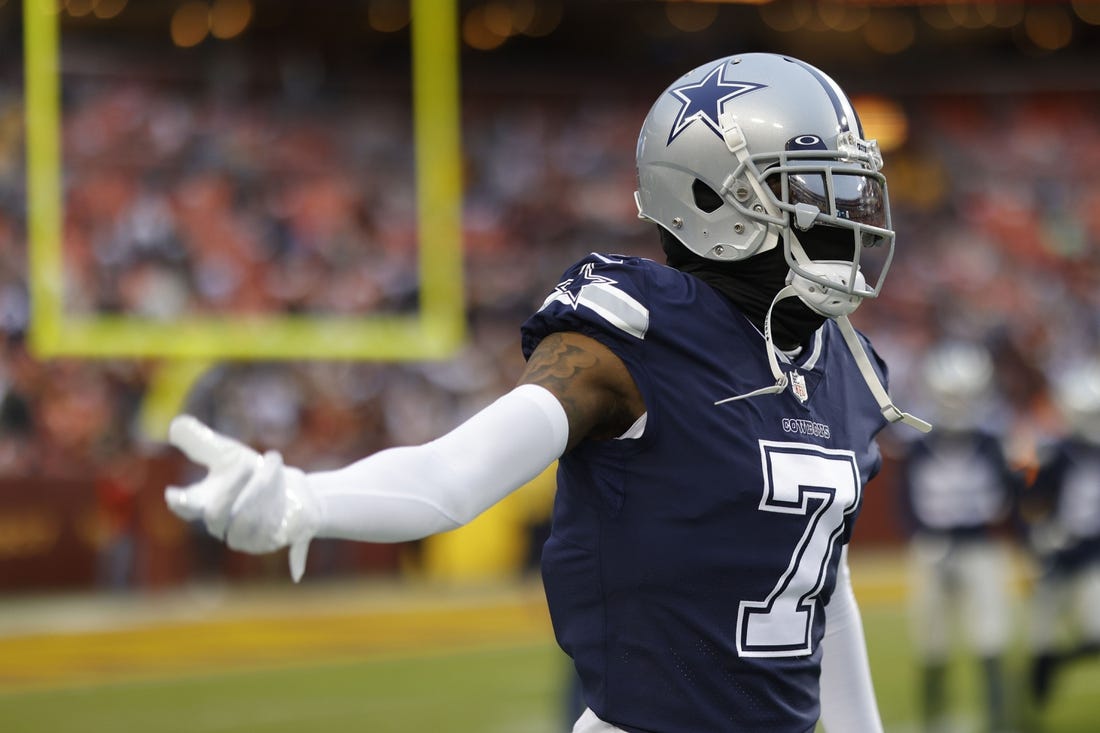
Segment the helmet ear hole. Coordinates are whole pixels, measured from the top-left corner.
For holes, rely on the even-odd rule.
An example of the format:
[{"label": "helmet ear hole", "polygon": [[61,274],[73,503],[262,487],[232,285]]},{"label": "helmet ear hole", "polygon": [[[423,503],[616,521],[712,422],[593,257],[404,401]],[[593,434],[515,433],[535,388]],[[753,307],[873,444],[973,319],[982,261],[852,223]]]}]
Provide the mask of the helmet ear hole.
[{"label": "helmet ear hole", "polygon": [[697,208],[706,213],[710,213],[720,208],[723,204],[723,200],[721,196],[700,179],[696,178],[693,182],[692,187],[693,200]]}]

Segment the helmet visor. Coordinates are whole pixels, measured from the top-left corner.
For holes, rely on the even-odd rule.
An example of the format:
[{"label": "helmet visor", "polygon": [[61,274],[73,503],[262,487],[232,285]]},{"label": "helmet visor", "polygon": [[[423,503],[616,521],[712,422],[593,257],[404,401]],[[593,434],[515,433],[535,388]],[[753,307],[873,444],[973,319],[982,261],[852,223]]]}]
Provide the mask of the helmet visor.
[{"label": "helmet visor", "polygon": [[850,173],[792,172],[788,174],[788,204],[795,205],[802,203],[814,206],[823,213],[844,220],[875,227],[886,228],[888,224],[885,192],[881,181],[871,176]]}]

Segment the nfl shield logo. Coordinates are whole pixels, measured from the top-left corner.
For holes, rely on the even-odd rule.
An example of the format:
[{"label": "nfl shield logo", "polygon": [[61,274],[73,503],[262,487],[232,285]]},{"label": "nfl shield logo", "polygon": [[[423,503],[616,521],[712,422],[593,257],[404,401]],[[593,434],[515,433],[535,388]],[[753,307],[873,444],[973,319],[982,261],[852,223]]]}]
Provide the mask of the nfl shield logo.
[{"label": "nfl shield logo", "polygon": [[808,398],[808,394],[805,377],[795,370],[790,373],[790,383],[793,394],[797,397],[800,402],[805,403]]}]

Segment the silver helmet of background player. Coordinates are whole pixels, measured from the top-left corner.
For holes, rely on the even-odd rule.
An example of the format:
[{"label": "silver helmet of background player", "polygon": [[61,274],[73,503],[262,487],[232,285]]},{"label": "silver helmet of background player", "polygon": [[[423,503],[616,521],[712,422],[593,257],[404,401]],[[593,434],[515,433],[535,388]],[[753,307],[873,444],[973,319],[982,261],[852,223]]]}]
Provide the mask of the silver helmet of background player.
[{"label": "silver helmet of background player", "polygon": [[945,427],[957,429],[973,428],[977,423],[984,403],[990,398],[994,385],[994,363],[989,351],[981,344],[963,340],[950,340],[939,344],[925,357],[921,366],[921,376],[937,410],[937,423]]},{"label": "silver helmet of background player", "polygon": [[1079,362],[1059,374],[1054,381],[1054,396],[1070,430],[1079,437],[1100,446],[1100,357]]},{"label": "silver helmet of background player", "polygon": [[[753,53],[724,58],[696,68],[671,85],[652,106],[639,136],[637,151],[638,189],[635,196],[640,216],[660,224],[695,254],[716,261],[737,261],[782,245],[797,295],[811,308],[829,318],[852,312],[864,298],[877,296],[892,257],[894,238],[882,161],[876,142],[863,139],[862,126],[848,97],[830,77],[804,62],[778,55]],[[815,260],[800,240],[816,227],[830,227],[850,233],[851,245],[843,247],[844,255]],[[868,251],[874,251],[876,263],[870,267]]]}]

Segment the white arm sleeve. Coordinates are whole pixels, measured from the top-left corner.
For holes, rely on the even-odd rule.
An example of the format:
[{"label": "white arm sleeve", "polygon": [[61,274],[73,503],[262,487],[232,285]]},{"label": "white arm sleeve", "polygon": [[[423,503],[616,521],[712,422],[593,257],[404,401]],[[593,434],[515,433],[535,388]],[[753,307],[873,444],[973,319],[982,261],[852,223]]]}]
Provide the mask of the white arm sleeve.
[{"label": "white arm sleeve", "polygon": [[387,449],[339,470],[306,474],[307,486],[320,504],[320,524],[315,536],[373,542],[396,542],[416,539],[462,526],[510,493],[532,480],[564,452],[568,436],[568,419],[562,406],[548,390],[536,385],[520,385],[447,434],[421,446]]},{"label": "white arm sleeve", "polygon": [[821,721],[828,733],[846,733],[853,730],[862,733],[882,733],[883,729],[873,688],[860,613],[852,588],[845,546],[838,571],[835,590],[826,609],[826,630],[824,639],[821,678]]}]

